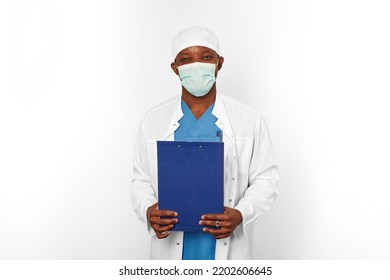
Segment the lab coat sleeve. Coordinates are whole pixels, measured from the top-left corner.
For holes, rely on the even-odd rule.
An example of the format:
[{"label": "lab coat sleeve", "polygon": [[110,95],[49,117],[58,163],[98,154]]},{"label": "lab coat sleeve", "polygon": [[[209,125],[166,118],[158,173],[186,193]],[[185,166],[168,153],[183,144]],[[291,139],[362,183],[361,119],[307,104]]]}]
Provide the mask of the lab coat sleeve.
[{"label": "lab coat sleeve", "polygon": [[254,222],[257,217],[265,212],[270,208],[278,194],[277,182],[279,178],[278,175],[278,168],[275,162],[272,150],[272,146],[266,124],[261,114],[259,114],[255,126],[254,131],[253,146],[249,170],[249,179],[248,186],[243,196],[239,201],[235,208],[241,212],[243,219],[242,223],[235,229],[234,233],[237,238],[241,239],[246,232],[248,227]]},{"label": "lab coat sleeve", "polygon": [[130,190],[131,194],[132,201],[135,212],[140,220],[147,226],[147,229],[151,235],[155,235],[154,231],[150,225],[147,219],[146,214],[147,209],[152,205],[157,202],[157,198],[153,188],[151,179],[149,173],[149,167],[147,151],[147,142],[146,137],[145,126],[143,122],[142,122],[139,129],[135,144],[134,156],[133,169],[133,177]]}]

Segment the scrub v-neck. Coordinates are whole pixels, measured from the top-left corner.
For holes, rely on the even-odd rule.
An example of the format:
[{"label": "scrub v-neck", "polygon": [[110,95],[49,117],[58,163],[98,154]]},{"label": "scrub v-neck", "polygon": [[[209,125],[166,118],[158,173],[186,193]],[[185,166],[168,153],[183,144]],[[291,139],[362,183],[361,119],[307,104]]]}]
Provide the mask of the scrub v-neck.
[{"label": "scrub v-neck", "polygon": [[[191,141],[214,142],[218,142],[222,140],[222,132],[215,123],[217,119],[212,113],[214,105],[213,103],[202,115],[199,119],[195,117],[186,103],[182,100],[181,104],[183,116],[179,121],[180,127],[174,132],[174,137],[175,141]],[[183,250],[182,259],[185,260],[211,260],[215,259],[215,252],[216,240],[214,236],[208,233],[202,232],[184,232]]]}]

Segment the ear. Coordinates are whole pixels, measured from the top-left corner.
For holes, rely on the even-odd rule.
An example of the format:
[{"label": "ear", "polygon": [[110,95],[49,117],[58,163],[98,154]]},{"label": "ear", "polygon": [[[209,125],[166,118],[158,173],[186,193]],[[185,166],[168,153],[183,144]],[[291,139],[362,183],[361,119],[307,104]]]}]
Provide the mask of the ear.
[{"label": "ear", "polygon": [[176,65],[173,61],[171,64],[171,67],[173,71],[176,75],[179,75]]},{"label": "ear", "polygon": [[221,55],[219,58],[218,69],[218,71],[221,69],[224,62],[224,59]]}]

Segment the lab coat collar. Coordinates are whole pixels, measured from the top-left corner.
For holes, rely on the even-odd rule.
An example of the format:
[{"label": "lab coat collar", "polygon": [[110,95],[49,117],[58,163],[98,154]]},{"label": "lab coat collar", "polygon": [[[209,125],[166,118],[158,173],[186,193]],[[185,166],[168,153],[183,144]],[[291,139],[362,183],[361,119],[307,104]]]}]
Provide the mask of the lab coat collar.
[{"label": "lab coat collar", "polygon": [[165,134],[165,139],[168,140],[173,140],[174,138],[174,131],[180,126],[179,121],[183,116],[184,115],[181,108],[181,94],[174,99],[174,103],[175,105],[173,106],[174,110],[168,126],[167,130]]},{"label": "lab coat collar", "polygon": [[234,134],[227,114],[225,109],[224,102],[224,96],[219,93],[217,93],[214,107],[212,113],[218,120],[217,119],[216,124],[223,132],[223,137],[234,138]]},{"label": "lab coat collar", "polygon": [[[230,122],[225,109],[223,99],[225,98],[219,93],[216,94],[216,99],[212,113],[217,119],[216,124],[223,132],[223,136],[233,139],[234,135]],[[180,126],[179,121],[184,115],[181,108],[181,99],[182,101],[181,94],[174,99],[174,111],[166,132],[165,137],[166,140],[174,140],[174,133],[176,129]]]}]

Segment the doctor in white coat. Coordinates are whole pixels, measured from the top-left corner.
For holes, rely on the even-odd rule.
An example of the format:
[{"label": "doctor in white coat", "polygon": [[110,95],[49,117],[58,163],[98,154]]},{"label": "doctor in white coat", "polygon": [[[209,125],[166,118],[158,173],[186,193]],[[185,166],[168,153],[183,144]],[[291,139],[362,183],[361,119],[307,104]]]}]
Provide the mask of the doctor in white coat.
[{"label": "doctor in white coat", "polygon": [[[183,100],[197,120],[212,106],[212,113],[217,119],[215,125],[223,132],[224,152],[224,200],[225,210],[223,214],[208,213],[200,217],[199,224],[214,228],[205,227],[204,232],[212,235],[216,238],[215,249],[215,259],[252,259],[253,227],[255,219],[269,209],[277,196],[278,169],[273,157],[270,137],[262,114],[251,108],[224,96],[216,88],[216,77],[225,60],[220,54],[218,39],[211,30],[201,27],[191,27],[178,33],[172,42],[173,61],[171,67],[175,74],[179,76],[182,84],[182,95],[173,98],[147,112],[140,125],[135,146],[133,174],[131,185],[131,196],[135,212],[144,224],[151,236],[151,259],[183,259],[183,232],[170,231],[178,221],[178,213],[165,209],[158,209],[157,162],[157,150],[156,141],[161,140],[174,140],[174,134],[180,125],[179,121],[183,116],[182,103]],[[160,219],[161,215],[170,219]]]}]

